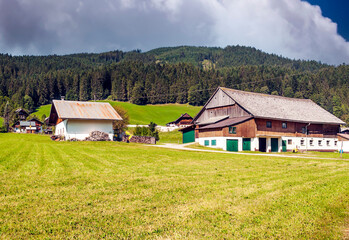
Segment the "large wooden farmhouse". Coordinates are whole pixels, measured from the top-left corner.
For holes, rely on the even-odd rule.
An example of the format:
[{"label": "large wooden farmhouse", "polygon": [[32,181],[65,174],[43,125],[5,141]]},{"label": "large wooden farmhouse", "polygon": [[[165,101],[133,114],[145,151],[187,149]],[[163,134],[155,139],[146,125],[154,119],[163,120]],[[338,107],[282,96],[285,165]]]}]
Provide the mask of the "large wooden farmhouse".
[{"label": "large wooden farmhouse", "polygon": [[120,116],[109,103],[93,102],[65,101],[66,100],[53,100],[49,118],[49,122],[51,125],[55,125],[55,135],[59,135],[64,136],[66,140],[73,139],[84,140],[92,131],[99,131],[108,133],[110,140],[113,140],[113,121],[122,120]]},{"label": "large wooden farmhouse", "polygon": [[345,123],[310,100],[308,99],[297,99],[271,95],[241,91],[219,87],[214,93],[202,109],[193,120],[193,126],[182,129],[183,135],[183,142],[195,141],[205,146],[219,148],[230,151],[253,151],[272,152],[291,151],[296,148],[300,149],[316,151],[331,151],[338,150],[338,138],[337,134],[340,130],[340,125]]}]

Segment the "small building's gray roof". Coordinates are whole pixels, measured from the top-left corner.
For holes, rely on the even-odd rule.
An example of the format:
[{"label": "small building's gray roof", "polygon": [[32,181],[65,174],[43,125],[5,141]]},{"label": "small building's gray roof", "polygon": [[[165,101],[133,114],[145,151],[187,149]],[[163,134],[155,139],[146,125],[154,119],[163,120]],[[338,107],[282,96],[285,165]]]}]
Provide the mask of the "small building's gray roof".
[{"label": "small building's gray roof", "polygon": [[97,120],[123,120],[120,116],[115,110],[109,103],[101,102],[87,102],[75,101],[57,100],[53,100],[53,106],[56,110],[59,119],[81,119],[88,120],[86,119]]},{"label": "small building's gray roof", "polygon": [[36,122],[34,121],[20,121],[20,126],[27,127],[32,126],[36,126]]},{"label": "small building's gray roof", "polygon": [[309,123],[328,124],[346,124],[344,122],[309,99],[304,99],[290,98],[272,95],[258,93],[248,92],[226,88],[221,87],[222,90],[242,107],[257,118],[263,118],[281,120]]}]

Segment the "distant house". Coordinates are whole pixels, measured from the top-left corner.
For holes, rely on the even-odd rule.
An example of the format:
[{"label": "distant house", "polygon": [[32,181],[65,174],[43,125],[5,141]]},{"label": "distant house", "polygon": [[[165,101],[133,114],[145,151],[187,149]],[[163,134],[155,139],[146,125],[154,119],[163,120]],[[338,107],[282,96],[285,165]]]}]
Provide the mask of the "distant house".
[{"label": "distant house", "polygon": [[19,119],[19,120],[23,121],[27,120],[26,119],[29,115],[29,113],[25,110],[21,108],[20,108],[15,111],[15,112]]},{"label": "distant house", "polygon": [[179,118],[174,121],[170,122],[165,125],[168,127],[185,127],[190,126],[193,119],[189,114],[185,113],[183,114],[182,114]]},{"label": "distant house", "polygon": [[13,131],[19,133],[42,133],[42,127],[43,123],[40,121],[34,118],[33,118],[26,121],[18,121],[14,124],[12,126]]},{"label": "distant house", "polygon": [[113,140],[113,121],[123,120],[120,116],[109,103],[95,102],[66,101],[64,100],[53,100],[49,118],[49,124],[55,126],[55,135],[62,135],[66,140],[73,139],[84,140],[93,131],[99,131],[107,133],[109,136],[110,140]]},{"label": "distant house", "polygon": [[199,142],[200,145],[232,151],[253,151],[272,152],[291,151],[296,148],[301,150],[324,151],[334,151],[339,149],[338,142],[338,134],[340,130],[340,125],[345,124],[344,122],[322,108],[309,99],[297,99],[265,94],[248,92],[219,87],[214,93],[201,110],[193,120],[193,126],[181,130],[183,133],[183,142]]}]

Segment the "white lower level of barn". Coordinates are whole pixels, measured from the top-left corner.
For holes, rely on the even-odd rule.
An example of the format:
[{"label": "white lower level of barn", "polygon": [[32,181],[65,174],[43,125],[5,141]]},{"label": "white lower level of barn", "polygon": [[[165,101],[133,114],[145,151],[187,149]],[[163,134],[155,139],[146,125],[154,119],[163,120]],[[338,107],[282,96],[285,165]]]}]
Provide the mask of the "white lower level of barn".
[{"label": "white lower level of barn", "polygon": [[325,138],[307,137],[309,138],[301,137],[266,137],[261,137],[250,138],[234,137],[209,137],[197,138],[194,140],[200,144],[200,145],[208,147],[217,148],[229,151],[251,151],[274,152],[281,152],[292,151],[297,148],[298,150],[319,151],[338,151],[342,149],[345,152],[349,152],[349,141],[338,141],[338,138]]},{"label": "white lower level of barn", "polygon": [[87,120],[67,119],[63,121],[56,125],[55,131],[55,135],[60,135],[65,137],[65,140],[76,139],[81,140],[85,140],[86,136],[87,138],[91,132],[95,131],[99,131],[104,132],[108,134],[110,140],[113,140],[113,121],[107,120]]}]

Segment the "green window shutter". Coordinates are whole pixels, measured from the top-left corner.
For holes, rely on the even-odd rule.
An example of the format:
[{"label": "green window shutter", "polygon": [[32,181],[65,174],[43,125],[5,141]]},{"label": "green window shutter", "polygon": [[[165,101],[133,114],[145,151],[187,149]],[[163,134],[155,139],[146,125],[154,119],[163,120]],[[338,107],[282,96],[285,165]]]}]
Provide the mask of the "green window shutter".
[{"label": "green window shutter", "polygon": [[205,146],[209,146],[209,140],[205,140],[204,144]]},{"label": "green window shutter", "polygon": [[236,134],[236,127],[230,126],[229,129],[229,133],[232,134]]},{"label": "green window shutter", "polygon": [[216,146],[216,140],[212,140],[211,142],[211,146]]}]

